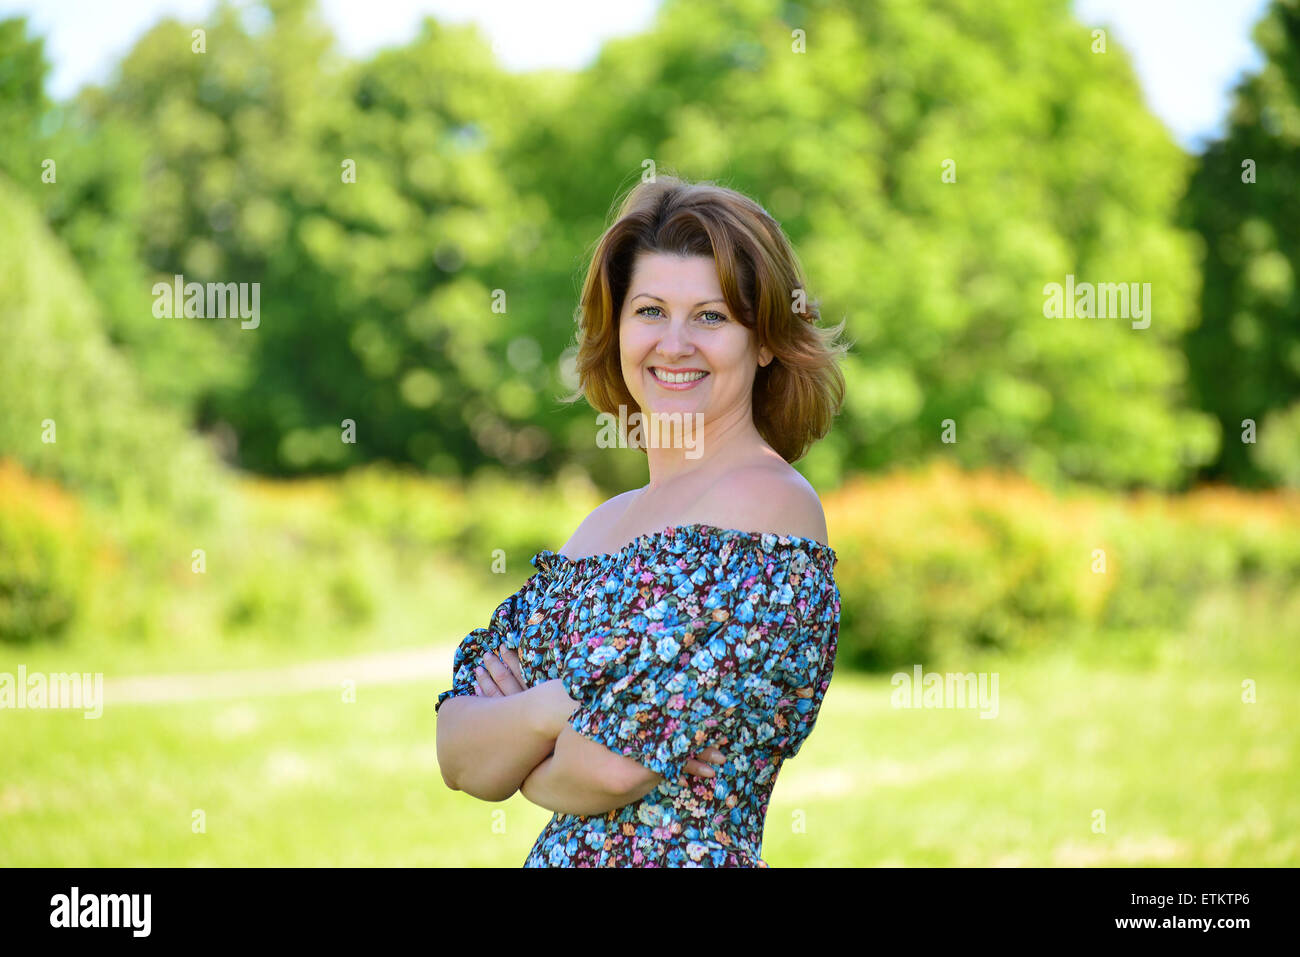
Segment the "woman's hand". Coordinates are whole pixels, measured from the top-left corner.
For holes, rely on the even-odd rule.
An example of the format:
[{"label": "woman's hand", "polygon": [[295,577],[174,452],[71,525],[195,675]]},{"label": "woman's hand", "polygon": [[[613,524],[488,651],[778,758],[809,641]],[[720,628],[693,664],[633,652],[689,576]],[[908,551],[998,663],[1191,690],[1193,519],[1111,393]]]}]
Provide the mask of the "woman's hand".
[{"label": "woman's hand", "polygon": [[684,766],[684,770],[693,775],[704,777],[714,777],[716,773],[713,765],[723,766],[726,762],[726,756],[720,749],[711,746],[702,749],[696,753],[696,758],[688,759]]},{"label": "woman's hand", "polygon": [[489,697],[498,697],[522,692],[527,689],[518,657],[516,652],[502,645],[495,654],[489,653],[483,657],[484,665],[476,669],[477,685],[476,694]]},{"label": "woman's hand", "polygon": [[[495,654],[489,654],[484,657],[484,666],[480,666],[476,671],[478,686],[476,694],[488,697],[501,697],[527,690],[517,653],[502,645]],[[699,750],[694,757],[687,760],[683,769],[693,775],[703,777],[714,777],[716,773],[714,765],[720,766],[726,763],[726,755],[716,747],[707,747]],[[564,716],[566,721],[575,704],[565,691],[564,696],[568,703]],[[563,689],[562,683],[555,679],[558,689]]]}]

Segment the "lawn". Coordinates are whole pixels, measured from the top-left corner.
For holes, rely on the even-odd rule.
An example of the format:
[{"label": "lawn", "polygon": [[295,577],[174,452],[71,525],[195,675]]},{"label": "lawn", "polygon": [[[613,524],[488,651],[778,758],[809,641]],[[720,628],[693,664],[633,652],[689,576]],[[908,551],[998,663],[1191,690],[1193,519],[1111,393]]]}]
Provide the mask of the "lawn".
[{"label": "lawn", "polygon": [[[978,667],[999,673],[998,717],[982,720],[976,710],[893,708],[889,676],[837,673],[811,739],[781,774],[768,813],[763,856],[773,866],[1031,865],[1216,866],[1300,865],[1300,672],[1271,656],[1253,663],[1165,658],[1154,665],[1117,667],[1065,655],[1028,661],[989,659]],[[362,685],[351,704],[336,690],[253,698],[107,707],[99,720],[85,720],[78,711],[6,711],[0,745],[0,866],[145,866],[520,865],[550,814],[519,797],[492,805],[444,788],[436,762],[434,700],[446,681]],[[1256,678],[1258,702],[1242,703],[1241,681]],[[193,830],[196,810],[203,813],[204,831]]]}]

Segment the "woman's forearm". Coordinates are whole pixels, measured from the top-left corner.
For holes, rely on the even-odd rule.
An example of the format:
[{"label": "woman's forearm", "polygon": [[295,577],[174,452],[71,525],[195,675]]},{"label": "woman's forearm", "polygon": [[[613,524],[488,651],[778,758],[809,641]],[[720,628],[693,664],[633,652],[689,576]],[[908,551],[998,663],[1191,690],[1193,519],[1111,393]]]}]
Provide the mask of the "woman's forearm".
[{"label": "woman's forearm", "polygon": [[447,786],[487,801],[504,801],[518,791],[522,782],[555,748],[553,699],[540,685],[522,692],[501,697],[490,697],[465,695],[448,698],[438,710],[436,745],[439,766]]},{"label": "woman's forearm", "polygon": [[602,783],[610,768],[606,748],[584,738],[569,727],[556,738],[554,754],[542,761],[520,785],[519,792],[532,803],[556,813],[591,816],[604,814],[633,802],[658,786],[659,780],[650,782],[637,792],[629,793],[611,789]]},{"label": "woman's forearm", "polygon": [[553,755],[541,762],[527,777],[519,788],[519,792],[532,803],[555,813],[588,816],[606,813],[614,797],[601,789],[570,780]]}]

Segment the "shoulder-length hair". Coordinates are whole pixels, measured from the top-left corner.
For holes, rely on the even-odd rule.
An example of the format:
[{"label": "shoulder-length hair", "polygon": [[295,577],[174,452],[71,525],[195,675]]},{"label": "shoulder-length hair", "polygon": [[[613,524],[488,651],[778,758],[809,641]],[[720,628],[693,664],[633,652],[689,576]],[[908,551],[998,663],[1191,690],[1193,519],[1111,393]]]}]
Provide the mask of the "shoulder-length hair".
[{"label": "shoulder-length hair", "polygon": [[847,346],[837,340],[846,322],[830,328],[819,327],[819,302],[808,297],[799,260],[779,224],[757,203],[737,191],[708,182],[690,183],[661,173],[655,181],[637,184],[619,204],[615,220],[597,241],[582,289],[578,320],[576,371],[580,387],[564,401],[585,397],[597,411],[618,416],[619,407],[637,408],[624,380],[620,360],[618,324],[637,254],[649,252],[714,258],[724,299],[734,315],[773,353],[773,360],[756,370],[751,409],[757,431],[788,462],[797,462],[828,430],[844,398],[844,379],[837,362]]}]

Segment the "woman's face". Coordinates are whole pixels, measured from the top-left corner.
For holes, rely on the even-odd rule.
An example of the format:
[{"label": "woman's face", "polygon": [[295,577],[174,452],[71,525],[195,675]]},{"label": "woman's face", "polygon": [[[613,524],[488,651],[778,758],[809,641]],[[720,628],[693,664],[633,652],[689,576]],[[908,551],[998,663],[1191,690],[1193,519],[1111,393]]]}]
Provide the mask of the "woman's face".
[{"label": "woman's face", "polygon": [[754,333],[740,322],[724,301],[715,263],[711,256],[682,257],[660,253],[639,253],[618,322],[621,366],[626,385],[643,414],[702,413],[706,423],[732,413],[752,416],[751,400],[756,367],[772,360],[770,351],[758,347]]}]

